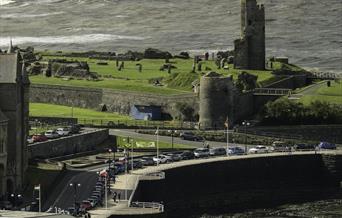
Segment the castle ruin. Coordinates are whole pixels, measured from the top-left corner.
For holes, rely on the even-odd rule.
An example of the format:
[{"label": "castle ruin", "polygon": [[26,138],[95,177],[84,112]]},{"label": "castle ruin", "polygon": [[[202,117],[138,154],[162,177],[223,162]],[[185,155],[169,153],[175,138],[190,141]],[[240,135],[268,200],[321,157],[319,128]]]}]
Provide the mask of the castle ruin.
[{"label": "castle ruin", "polygon": [[265,14],[264,5],[258,5],[256,0],[241,0],[241,38],[234,41],[234,67],[237,69],[242,69],[265,70]]}]

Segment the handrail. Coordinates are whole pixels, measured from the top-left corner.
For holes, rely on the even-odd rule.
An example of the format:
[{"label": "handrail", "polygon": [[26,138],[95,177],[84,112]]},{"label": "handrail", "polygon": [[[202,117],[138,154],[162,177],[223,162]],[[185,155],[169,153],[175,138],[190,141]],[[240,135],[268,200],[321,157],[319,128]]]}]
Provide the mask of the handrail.
[{"label": "handrail", "polygon": [[163,211],[164,213],[164,205],[162,203],[152,202],[142,202],[137,201],[133,202],[129,205],[132,207],[144,208],[148,208],[155,209],[162,213]]}]

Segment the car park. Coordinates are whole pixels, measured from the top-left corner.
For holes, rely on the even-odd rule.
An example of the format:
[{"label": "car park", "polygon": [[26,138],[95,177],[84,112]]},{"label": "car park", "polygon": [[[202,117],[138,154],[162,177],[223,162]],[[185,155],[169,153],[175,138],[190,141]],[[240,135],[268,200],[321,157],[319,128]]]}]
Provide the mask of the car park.
[{"label": "car park", "polygon": [[152,157],[143,157],[142,156],[141,161],[144,167],[145,166],[150,166],[154,165],[154,162]]},{"label": "car park", "polygon": [[245,154],[245,150],[240,147],[234,146],[236,147],[229,147],[228,150],[228,155],[241,155]]},{"label": "car park", "polygon": [[119,162],[115,162],[114,167],[115,165],[115,174],[117,174],[125,172],[125,165],[124,164]]},{"label": "car park", "polygon": [[44,135],[49,139],[55,139],[60,137],[56,130],[49,130],[45,132]]},{"label": "car park", "polygon": [[194,154],[195,158],[200,158],[207,157],[211,154],[209,154],[209,149],[207,148],[198,148],[194,150]]},{"label": "car park", "polygon": [[211,148],[209,151],[210,156],[215,156],[226,155],[226,149],[222,147],[219,147],[215,148]]},{"label": "car park", "polygon": [[319,149],[336,149],[336,145],[332,143],[326,142],[320,142],[318,145]]},{"label": "car park", "polygon": [[142,162],[139,160],[135,159],[135,161],[134,159],[132,163],[132,160],[129,161],[128,166],[131,171],[132,167],[133,165],[133,169],[138,169],[143,167]]},{"label": "car park", "polygon": [[56,132],[60,135],[58,136],[67,136],[71,134],[70,132],[70,128],[66,127],[61,127],[63,128],[57,128]]},{"label": "car park", "polygon": [[73,134],[78,134],[81,130],[81,125],[77,124],[73,124],[75,125],[70,126],[70,133]]},{"label": "car park", "polygon": [[248,153],[253,154],[268,153],[269,151],[268,147],[260,145],[259,145],[257,146],[256,146],[248,150]]},{"label": "car park", "polygon": [[194,153],[190,151],[185,151],[180,154],[182,160],[188,160],[196,158],[195,157]]},{"label": "car park", "polygon": [[203,141],[204,139],[203,137],[195,135],[193,132],[184,132],[180,133],[180,138],[184,140],[199,141]]}]

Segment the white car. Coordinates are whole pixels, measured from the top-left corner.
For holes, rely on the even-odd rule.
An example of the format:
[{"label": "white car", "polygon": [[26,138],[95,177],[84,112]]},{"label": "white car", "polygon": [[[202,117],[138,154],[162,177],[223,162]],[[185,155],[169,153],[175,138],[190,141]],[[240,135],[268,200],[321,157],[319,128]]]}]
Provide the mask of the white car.
[{"label": "white car", "polygon": [[70,133],[70,129],[66,127],[62,128],[59,128],[55,131],[61,136],[68,136]]},{"label": "white car", "polygon": [[250,148],[248,151],[248,153],[253,154],[266,153],[270,152],[269,151],[268,147],[259,145],[260,146],[253,147],[255,148]]},{"label": "white car", "polygon": [[54,139],[59,137],[59,134],[55,131],[57,130],[49,130],[47,131],[46,131],[44,135],[49,139]]},{"label": "white car", "polygon": [[168,156],[164,155],[160,155],[157,157],[158,156],[154,157],[153,156],[153,160],[155,164],[162,164],[172,162],[172,158]]}]

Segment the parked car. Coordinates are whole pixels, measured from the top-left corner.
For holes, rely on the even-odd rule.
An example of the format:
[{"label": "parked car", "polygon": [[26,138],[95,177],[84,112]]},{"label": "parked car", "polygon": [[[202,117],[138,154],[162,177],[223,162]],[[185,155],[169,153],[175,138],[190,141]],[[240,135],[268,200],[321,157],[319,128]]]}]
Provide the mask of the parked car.
[{"label": "parked car", "polygon": [[70,132],[70,128],[66,127],[62,127],[64,128],[59,128],[55,131],[60,135],[58,136],[67,136],[71,134]]},{"label": "parked car", "polygon": [[321,149],[336,149],[336,145],[332,143],[326,142],[320,142],[318,146],[320,150]]},{"label": "parked car", "polygon": [[241,155],[245,154],[245,150],[243,148],[239,147],[235,146],[237,147],[229,147],[228,150],[228,155]]},{"label": "parked car", "polygon": [[84,210],[88,210],[92,208],[92,205],[90,201],[84,200],[83,200],[80,206],[80,207],[86,209]]},{"label": "parked car", "polygon": [[207,157],[211,154],[209,154],[209,149],[207,148],[198,148],[194,150],[194,154],[195,158],[198,158]]},{"label": "parked car", "polygon": [[36,134],[32,136],[33,143],[34,142],[43,142],[48,140],[48,138],[43,134]]},{"label": "parked car", "polygon": [[75,124],[69,127],[69,129],[70,133],[73,134],[78,134],[81,130],[81,125],[77,124]]},{"label": "parked car", "polygon": [[49,139],[54,139],[59,138],[59,135],[56,130],[50,130],[46,131],[44,135]]},{"label": "parked car", "polygon": [[260,145],[253,148],[250,148],[248,151],[248,153],[255,154],[264,153],[268,153],[269,151],[269,150],[266,146],[262,146]]},{"label": "parked car", "polygon": [[301,143],[299,144],[295,144],[294,147],[295,150],[313,150],[315,149],[315,145],[311,144],[307,144]]},{"label": "parked car", "polygon": [[204,139],[203,137],[195,135],[193,132],[184,132],[180,133],[180,138],[184,140],[199,141],[203,141]]},{"label": "parked car", "polygon": [[115,165],[115,174],[117,174],[125,172],[125,165],[124,164],[119,162],[115,162],[114,167]]},{"label": "parked car", "polygon": [[134,161],[133,159],[133,163],[131,159],[128,163],[128,167],[131,171],[132,168],[132,164],[133,165],[133,169],[138,169],[143,167],[143,165],[141,161],[136,159]]},{"label": "parked car", "polygon": [[226,149],[222,147],[219,147],[215,148],[211,148],[209,151],[210,156],[213,156],[226,155]]},{"label": "parked car", "polygon": [[190,151],[185,151],[180,154],[182,160],[188,160],[196,158],[195,157],[194,153]]},{"label": "parked car", "polygon": [[149,166],[154,165],[154,162],[152,157],[143,157],[142,156],[141,161],[143,165],[144,166]]},{"label": "parked car", "polygon": [[272,144],[272,151],[277,152],[287,152],[291,150],[291,146],[284,142],[280,141],[274,141]]},{"label": "parked car", "polygon": [[183,158],[179,155],[181,154],[174,153],[170,153],[165,155],[170,157],[172,161],[179,161]]},{"label": "parked car", "polygon": [[155,164],[162,164],[172,162],[172,159],[168,156],[164,155],[160,155],[157,157],[158,156],[154,157],[153,158],[153,162],[154,160]]}]

